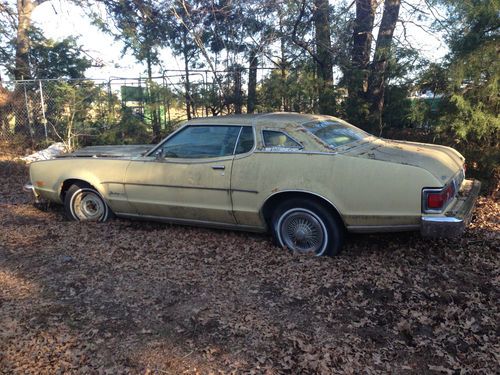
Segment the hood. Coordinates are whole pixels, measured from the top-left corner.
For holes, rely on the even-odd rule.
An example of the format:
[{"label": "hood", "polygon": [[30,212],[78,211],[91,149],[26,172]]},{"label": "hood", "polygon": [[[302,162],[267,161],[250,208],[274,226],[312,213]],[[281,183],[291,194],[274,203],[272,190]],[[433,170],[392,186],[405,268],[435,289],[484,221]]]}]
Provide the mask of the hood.
[{"label": "hood", "polygon": [[373,141],[349,151],[348,154],[355,156],[390,162],[400,164],[409,165],[422,168],[428,171],[444,184],[456,175],[462,168],[465,160],[461,154],[452,148],[443,146],[413,142],[397,141],[381,139],[377,139]]},{"label": "hood", "polygon": [[155,145],[114,145],[110,146],[93,146],[85,147],[81,149],[77,150],[72,153],[64,154],[59,157],[104,157],[123,158],[136,157],[144,155],[147,151],[151,150]]}]

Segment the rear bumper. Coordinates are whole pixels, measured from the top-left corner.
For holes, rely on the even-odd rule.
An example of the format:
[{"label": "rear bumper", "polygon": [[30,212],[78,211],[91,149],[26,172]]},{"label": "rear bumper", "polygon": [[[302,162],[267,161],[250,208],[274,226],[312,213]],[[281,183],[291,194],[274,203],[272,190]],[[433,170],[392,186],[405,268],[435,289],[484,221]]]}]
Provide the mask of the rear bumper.
[{"label": "rear bumper", "polygon": [[444,214],[430,214],[422,217],[421,226],[421,235],[427,237],[458,237],[463,233],[466,227],[470,222],[481,185],[480,181],[474,180],[466,180],[463,184],[456,202]]}]

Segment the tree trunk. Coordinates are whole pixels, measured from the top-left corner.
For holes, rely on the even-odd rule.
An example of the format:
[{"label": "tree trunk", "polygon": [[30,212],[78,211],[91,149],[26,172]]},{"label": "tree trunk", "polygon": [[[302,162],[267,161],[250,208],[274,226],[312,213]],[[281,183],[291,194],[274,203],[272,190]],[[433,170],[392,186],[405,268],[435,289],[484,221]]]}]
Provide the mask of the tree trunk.
[{"label": "tree trunk", "polygon": [[29,62],[29,50],[30,44],[29,35],[29,31],[31,27],[32,13],[36,7],[48,0],[17,0],[17,24],[16,49],[14,75],[15,80],[30,79],[31,77]]},{"label": "tree trunk", "polygon": [[353,33],[352,62],[352,68],[348,78],[349,82],[349,98],[358,98],[366,93],[368,86],[369,68],[371,47],[373,38],[373,32],[375,13],[377,4],[376,0],[356,0],[356,16]]},{"label": "tree trunk", "polygon": [[[34,8],[47,0],[17,0],[17,27],[16,44],[15,61],[14,76],[15,80],[24,80],[31,79],[31,76],[29,62],[29,50],[30,46],[29,31],[31,24],[32,13]],[[27,105],[25,109],[20,103],[16,109],[15,128],[15,133],[26,137],[30,136],[29,109]],[[17,84],[15,90],[17,96],[21,96],[21,92],[24,87],[19,87]]]},{"label": "tree trunk", "polygon": [[287,80],[288,76],[287,67],[287,61],[286,54],[287,42],[285,37],[285,33],[283,25],[283,15],[280,11],[279,18],[280,46],[280,60],[279,64],[281,76],[281,86],[280,90],[281,98],[281,106],[282,110],[286,112],[290,111],[290,107],[289,104],[290,100],[287,88]]},{"label": "tree trunk", "polygon": [[319,111],[323,114],[334,114],[335,110],[335,102],[333,92],[333,62],[331,50],[330,25],[329,22],[329,4],[328,0],[314,0],[315,9],[313,17],[315,29],[315,38],[317,61],[317,69],[319,81]]},{"label": "tree trunk", "polygon": [[234,106],[235,114],[242,114],[242,106],[243,102],[242,93],[242,81],[241,83],[242,72],[241,68],[239,66],[235,66],[234,69],[233,75],[234,87]]},{"label": "tree trunk", "polygon": [[256,99],[257,72],[258,63],[258,59],[256,51],[252,50],[250,54],[249,63],[248,91],[247,106],[247,113],[254,113],[255,109]]},{"label": "tree trunk", "polygon": [[[32,0],[17,0],[17,6],[18,20],[16,42],[15,62],[14,75],[15,80],[30,79],[29,52],[29,37],[28,32],[31,25],[31,17],[34,6]],[[28,102],[25,96],[26,88],[24,83],[17,83],[15,87],[15,95],[18,97],[24,96],[26,100],[15,103],[15,125],[14,129],[15,133],[27,139],[30,134],[29,108],[27,104]],[[24,92],[22,93],[23,88]]]},{"label": "tree trunk", "polygon": [[17,8],[18,20],[16,42],[16,50],[15,63],[14,76],[16,80],[29,79],[31,78],[29,63],[29,37],[28,33],[31,26],[31,21],[33,9],[39,4],[31,0],[17,0]]},{"label": "tree trunk", "polygon": [[384,4],[384,9],[380,27],[377,39],[376,48],[372,65],[372,72],[369,80],[368,95],[371,105],[371,110],[374,124],[377,124],[380,132],[382,129],[382,116],[384,104],[385,82],[385,75],[390,55],[394,30],[398,19],[400,8],[401,0],[386,0]]},{"label": "tree trunk", "polygon": [[9,112],[12,112],[11,105],[11,93],[4,88],[0,79],[0,134],[5,136],[9,135],[9,123],[8,119],[9,115]]}]

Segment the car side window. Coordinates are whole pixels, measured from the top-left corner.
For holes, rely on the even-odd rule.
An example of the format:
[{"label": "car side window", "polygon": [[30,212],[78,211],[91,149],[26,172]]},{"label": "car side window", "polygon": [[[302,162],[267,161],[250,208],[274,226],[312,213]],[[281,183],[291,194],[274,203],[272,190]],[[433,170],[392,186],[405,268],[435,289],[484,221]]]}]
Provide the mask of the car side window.
[{"label": "car side window", "polygon": [[285,133],[280,131],[268,130],[264,130],[262,131],[264,143],[265,148],[276,149],[301,149],[302,145],[297,142]]},{"label": "car side window", "polygon": [[208,158],[226,156],[232,155],[234,151],[236,142],[241,128],[240,126],[221,126],[197,125],[195,126],[189,126],[183,129],[165,142],[161,147],[164,157],[169,158]]},{"label": "car side window", "polygon": [[239,154],[246,153],[252,150],[254,146],[254,133],[252,127],[248,126],[246,126],[242,128],[236,149],[235,154]]}]

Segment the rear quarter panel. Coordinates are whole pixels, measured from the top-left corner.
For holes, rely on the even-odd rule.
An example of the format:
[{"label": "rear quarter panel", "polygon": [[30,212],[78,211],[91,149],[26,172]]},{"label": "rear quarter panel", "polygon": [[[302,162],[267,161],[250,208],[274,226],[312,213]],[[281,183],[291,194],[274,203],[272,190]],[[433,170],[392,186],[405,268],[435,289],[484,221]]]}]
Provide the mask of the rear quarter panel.
[{"label": "rear quarter panel", "polygon": [[415,225],[419,224],[421,215],[421,191],[424,186],[432,186],[440,182],[426,170],[412,166],[337,154],[289,153],[257,152],[247,157],[236,159],[233,164],[232,179],[232,196],[235,215],[240,224],[255,225],[262,222],[260,211],[265,201],[274,194],[285,191],[305,191],[319,195],[331,202],[340,214],[346,226],[366,226]]}]

